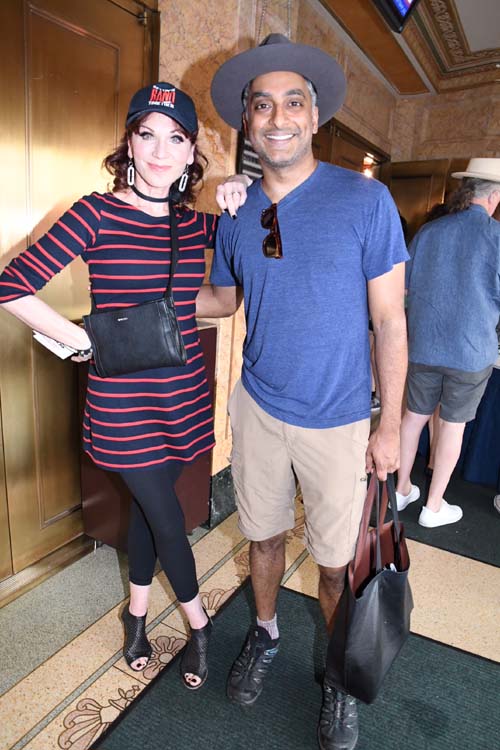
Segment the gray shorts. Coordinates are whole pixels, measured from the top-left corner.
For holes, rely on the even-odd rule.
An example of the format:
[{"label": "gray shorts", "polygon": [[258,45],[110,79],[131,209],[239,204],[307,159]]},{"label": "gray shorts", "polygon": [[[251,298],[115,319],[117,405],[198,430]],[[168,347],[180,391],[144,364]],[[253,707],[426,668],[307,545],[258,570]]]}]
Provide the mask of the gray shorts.
[{"label": "gray shorts", "polygon": [[425,415],[431,415],[440,403],[440,417],[445,421],[457,423],[467,422],[475,418],[476,412],[487,385],[488,380],[492,372],[493,366],[488,367],[478,372],[470,372],[442,367],[412,363],[410,361],[408,370],[407,389],[407,408],[414,413]]}]

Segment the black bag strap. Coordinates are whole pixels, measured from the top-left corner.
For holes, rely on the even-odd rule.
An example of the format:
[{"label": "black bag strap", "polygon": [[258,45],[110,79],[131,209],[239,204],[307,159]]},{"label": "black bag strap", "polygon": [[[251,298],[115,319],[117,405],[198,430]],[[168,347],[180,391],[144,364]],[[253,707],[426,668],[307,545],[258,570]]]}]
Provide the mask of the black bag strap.
[{"label": "black bag strap", "polygon": [[401,532],[399,516],[397,505],[396,493],[395,486],[394,474],[390,473],[387,476],[387,482],[386,482],[389,501],[393,518],[395,531],[396,539],[399,545]]},{"label": "black bag strap", "polygon": [[401,565],[400,552],[401,530],[395,492],[394,475],[388,473],[386,482],[379,481],[374,471],[371,476],[362,516],[354,560],[354,569],[360,565],[363,548],[368,533],[370,516],[374,505],[376,506],[376,531],[375,560],[377,572],[382,569],[380,538],[381,529],[383,525],[389,502],[394,523],[395,547],[395,562],[398,569]]},{"label": "black bag strap", "polygon": [[402,569],[401,550],[401,528],[397,503],[394,475],[392,474],[388,474],[386,483],[388,496],[390,504],[393,520],[393,525],[395,540],[395,563],[398,570]]},{"label": "black bag strap", "polygon": [[376,522],[377,520],[376,529],[376,572],[378,573],[382,568],[381,543],[380,536],[381,520],[380,515],[380,511],[382,503],[382,497],[383,487],[381,482],[376,478],[377,485],[376,490]]},{"label": "black bag strap", "polygon": [[[170,235],[171,253],[170,273],[167,286],[163,296],[165,299],[171,299],[173,279],[179,257],[178,226],[178,219],[174,205],[169,200]],[[94,296],[92,292],[92,285],[90,281],[91,311],[92,314],[97,313],[97,309]]]},{"label": "black bag strap", "polygon": [[179,257],[178,226],[178,218],[176,214],[176,210],[173,204],[169,202],[170,230],[171,254],[170,274],[167,287],[163,297],[168,298],[172,295],[172,287],[175,271]]},{"label": "black bag strap", "polygon": [[[396,489],[394,485],[394,474],[388,474],[386,483],[387,493],[387,498],[391,505],[392,518],[394,525],[394,554],[396,569],[401,570],[401,552],[399,544],[401,537],[401,528],[399,520],[398,505],[396,498]],[[385,507],[383,516],[381,512],[380,493],[381,482],[377,481],[376,501],[377,519],[377,540],[375,554],[375,563],[377,567],[377,574],[382,570],[382,552],[380,544],[380,536],[382,525],[384,522],[386,511]]]},{"label": "black bag strap", "polygon": [[[388,472],[386,481],[387,499],[390,503],[390,505],[393,521],[395,548],[395,564],[397,569],[401,570],[400,545],[401,531],[395,491],[394,475]],[[387,503],[383,503],[382,496],[384,483],[375,478],[377,482],[376,501],[376,517],[377,521],[376,532],[376,570],[378,574],[382,569],[381,544],[380,540],[381,528],[384,521],[387,508]]]}]

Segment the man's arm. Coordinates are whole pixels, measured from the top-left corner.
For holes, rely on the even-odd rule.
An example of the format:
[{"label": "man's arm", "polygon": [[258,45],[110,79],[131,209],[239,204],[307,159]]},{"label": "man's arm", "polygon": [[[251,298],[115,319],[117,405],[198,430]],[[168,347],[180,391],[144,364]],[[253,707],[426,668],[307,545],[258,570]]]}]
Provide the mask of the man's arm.
[{"label": "man's arm", "polygon": [[399,466],[401,409],[408,362],[406,322],[404,311],[404,263],[399,263],[389,272],[373,279],[368,282],[368,299],[375,337],[375,354],[381,393],[381,410],[379,426],[370,437],[367,453],[366,469],[369,472],[375,469],[379,479],[385,480],[388,472],[394,472]]},{"label": "man's arm", "polygon": [[202,286],[196,299],[196,317],[227,317],[232,315],[236,312],[240,305],[243,297],[243,291],[241,287],[237,286],[231,286],[227,287],[208,284]]}]

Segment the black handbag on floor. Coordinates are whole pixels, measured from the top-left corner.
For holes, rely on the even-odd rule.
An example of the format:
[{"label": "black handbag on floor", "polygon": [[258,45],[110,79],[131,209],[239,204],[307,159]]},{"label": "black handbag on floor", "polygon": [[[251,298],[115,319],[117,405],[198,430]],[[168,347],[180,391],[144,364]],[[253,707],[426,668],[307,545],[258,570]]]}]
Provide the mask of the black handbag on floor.
[{"label": "black handbag on floor", "polygon": [[[365,502],[354,560],[348,565],[346,586],[339,602],[337,615],[328,648],[327,657],[326,678],[329,683],[366,703],[375,701],[385,676],[408,636],[410,627],[410,615],[413,608],[413,601],[408,579],[409,559],[403,525],[399,522],[393,475],[388,475],[387,483],[383,483],[383,491],[376,477],[372,476]],[[370,514],[376,500],[377,528],[369,529]],[[384,524],[388,503],[389,494],[393,520]]]},{"label": "black handbag on floor", "polygon": [[179,255],[177,221],[174,207],[170,205],[171,249],[170,275],[166,290],[162,298],[134,306],[102,312],[97,312],[93,295],[91,313],[83,318],[86,331],[91,341],[96,370],[99,376],[103,378],[163,367],[178,367],[186,364],[187,356],[177,318],[172,295],[172,283]]}]

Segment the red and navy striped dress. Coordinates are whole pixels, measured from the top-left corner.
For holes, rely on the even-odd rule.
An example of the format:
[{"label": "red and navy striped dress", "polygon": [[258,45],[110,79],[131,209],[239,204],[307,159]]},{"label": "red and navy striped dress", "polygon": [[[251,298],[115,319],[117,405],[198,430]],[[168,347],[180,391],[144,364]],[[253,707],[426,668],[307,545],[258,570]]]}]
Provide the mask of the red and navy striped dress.
[{"label": "red and navy striped dress", "polygon": [[[195,302],[205,271],[204,250],[212,246],[217,217],[186,209],[179,220],[179,258],[173,282],[173,298],[188,358],[185,367],[157,369],[109,378],[100,378],[90,363],[83,431],[84,449],[99,466],[116,471],[151,467],[170,460],[190,462],[214,446],[212,410],[206,374],[195,317]],[[0,275],[0,303],[35,293],[78,255],[88,264],[92,288],[98,310],[130,306],[162,297],[168,282],[171,252],[169,216],[153,217],[122,201],[112,194],[94,193],[77,201],[44,236],[11,262]]]}]

